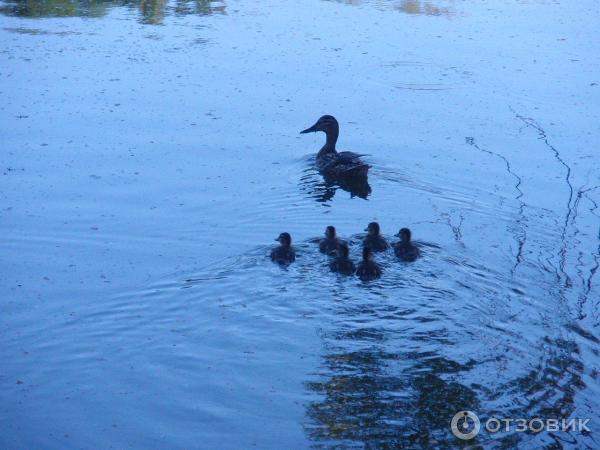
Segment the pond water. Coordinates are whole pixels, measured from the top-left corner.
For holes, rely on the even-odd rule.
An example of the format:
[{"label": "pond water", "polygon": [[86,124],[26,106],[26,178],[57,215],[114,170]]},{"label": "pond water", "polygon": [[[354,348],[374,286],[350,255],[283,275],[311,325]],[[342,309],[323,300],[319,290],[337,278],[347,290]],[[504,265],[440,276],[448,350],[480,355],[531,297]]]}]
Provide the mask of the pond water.
[{"label": "pond water", "polygon": [[[0,130],[2,137],[0,240],[0,448],[465,448],[599,448],[600,300],[600,167],[597,153],[600,136],[600,43],[596,37],[600,11],[596,1],[337,1],[154,1],[0,0]],[[332,275],[313,241],[332,223],[350,241],[352,258],[359,259],[362,229],[376,219],[390,240],[400,227],[409,226],[424,255],[412,265],[398,262],[391,254],[377,255],[385,276],[371,284]],[[335,114],[341,125],[339,147],[368,155],[370,192],[350,192],[321,178],[311,162],[324,136],[297,134],[323,114]],[[460,441],[449,430],[454,413],[471,410],[481,418],[589,419],[590,431],[482,432],[472,441]],[[299,257],[287,270],[271,264],[267,256],[281,230],[292,233]]]}]

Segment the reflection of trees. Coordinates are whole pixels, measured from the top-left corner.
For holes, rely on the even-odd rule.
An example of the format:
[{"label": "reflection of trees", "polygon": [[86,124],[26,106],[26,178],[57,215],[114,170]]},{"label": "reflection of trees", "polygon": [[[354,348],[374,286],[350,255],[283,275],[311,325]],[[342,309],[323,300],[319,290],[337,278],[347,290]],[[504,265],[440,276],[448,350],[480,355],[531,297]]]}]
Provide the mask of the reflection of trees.
[{"label": "reflection of trees", "polygon": [[191,14],[200,15],[225,14],[225,4],[222,2],[217,2],[209,0],[195,0],[191,1],[185,0],[175,0],[174,10],[177,15],[187,15]]},{"label": "reflection of trees", "polygon": [[[402,0],[397,6],[395,2],[388,2],[393,4],[396,9],[407,14],[418,14],[436,16],[450,16],[454,14],[453,9],[449,7],[439,6],[433,3],[439,3],[439,2],[415,0]],[[326,0],[352,5],[360,5],[366,1],[361,0]],[[382,2],[376,2],[378,5]]]},{"label": "reflection of trees", "polygon": [[142,23],[160,24],[169,12],[179,15],[195,14],[200,15],[225,14],[225,5],[222,1],[206,0],[177,0],[171,5],[168,0],[46,0],[8,0],[0,9],[1,14],[24,17],[100,17],[105,15],[110,7],[126,7],[139,10]]},{"label": "reflection of trees", "polygon": [[453,13],[450,8],[446,7],[437,6],[428,1],[423,2],[419,0],[403,0],[397,8],[401,11],[410,14],[420,14],[436,16],[451,16]]},{"label": "reflection of trees", "polygon": [[95,1],[80,2],[71,0],[12,0],[4,3],[0,8],[0,13],[7,15],[25,17],[67,17],[74,16],[95,17],[104,15],[111,2]]},{"label": "reflection of trees", "polygon": [[139,7],[140,13],[142,17],[141,22],[149,24],[161,24],[163,21],[165,13],[165,8],[167,4],[167,0],[139,0]]},{"label": "reflection of trees", "polygon": [[307,413],[309,421],[305,429],[314,441],[350,441],[363,444],[368,448],[416,448],[433,446],[450,447],[456,445],[456,439],[450,434],[449,423],[455,413],[464,409],[477,410],[477,394],[470,388],[454,380],[454,375],[472,369],[473,363],[463,365],[431,352],[411,353],[386,349],[388,336],[386,331],[370,328],[334,332],[331,339],[327,338],[329,350],[323,358],[321,380],[307,384],[311,390],[322,395],[322,400],[309,404]]},{"label": "reflection of trees", "polygon": [[[530,444],[532,448],[561,448],[561,442],[569,442],[583,449],[590,443],[588,435],[576,432],[559,434],[545,433],[538,435],[515,432],[491,434],[485,432],[467,443],[460,441],[451,434],[450,421],[457,412],[468,409],[477,412],[483,424],[488,417],[517,418],[571,419],[577,411],[575,397],[585,386],[582,377],[585,365],[577,358],[581,351],[573,341],[561,339],[546,339],[540,346],[539,362],[528,372],[498,383],[494,361],[503,356],[491,353],[483,360],[470,359],[462,364],[452,359],[451,354],[461,350],[452,341],[445,327],[435,330],[404,333],[389,321],[391,317],[400,315],[397,310],[354,307],[337,310],[338,326],[324,335],[324,354],[315,380],[306,384],[308,388],[321,397],[307,406],[306,432],[317,446],[384,448],[460,448],[466,445],[473,448],[493,442],[499,448],[510,448]],[[477,380],[476,384],[469,383],[466,379]]]}]

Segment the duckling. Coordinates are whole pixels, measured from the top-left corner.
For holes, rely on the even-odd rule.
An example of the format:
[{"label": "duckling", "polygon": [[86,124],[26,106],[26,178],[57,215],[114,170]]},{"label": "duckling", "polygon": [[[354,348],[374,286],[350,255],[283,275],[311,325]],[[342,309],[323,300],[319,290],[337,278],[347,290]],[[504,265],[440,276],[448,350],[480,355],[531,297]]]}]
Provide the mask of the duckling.
[{"label": "duckling", "polygon": [[348,258],[349,250],[348,246],[345,242],[341,242],[337,247],[337,256],[330,264],[330,271],[340,273],[346,275],[353,275],[356,269],[354,263]]},{"label": "duckling", "polygon": [[410,229],[406,228],[402,228],[396,236],[400,237],[400,241],[393,245],[394,251],[397,257],[404,261],[415,261],[420,255],[419,248],[415,244],[411,242],[411,233]]},{"label": "duckling", "polygon": [[380,234],[380,225],[376,222],[370,222],[365,230],[365,231],[369,232],[363,241],[363,247],[370,247],[374,252],[387,250],[389,248],[389,244],[386,241]]},{"label": "duckling", "polygon": [[370,247],[363,247],[363,258],[362,262],[358,264],[356,271],[357,276],[363,281],[367,281],[375,279],[380,277],[382,273],[380,268],[373,260],[373,252]]},{"label": "duckling", "polygon": [[335,178],[341,178],[366,177],[370,166],[362,161],[359,154],[347,151],[338,153],[335,146],[339,135],[339,125],[336,119],[330,115],[324,115],[312,126],[300,132],[301,134],[320,131],[326,133],[326,142],[316,156],[316,165],[320,172],[325,176]]},{"label": "duckling", "polygon": [[295,252],[291,245],[291,236],[288,232],[284,232],[280,234],[276,240],[280,243],[280,246],[273,249],[270,256],[272,261],[277,263],[283,265],[291,263],[295,261]]},{"label": "duckling", "polygon": [[319,242],[319,249],[321,253],[325,253],[334,256],[340,244],[345,242],[336,237],[336,230],[334,226],[326,226],[325,236],[327,236]]}]

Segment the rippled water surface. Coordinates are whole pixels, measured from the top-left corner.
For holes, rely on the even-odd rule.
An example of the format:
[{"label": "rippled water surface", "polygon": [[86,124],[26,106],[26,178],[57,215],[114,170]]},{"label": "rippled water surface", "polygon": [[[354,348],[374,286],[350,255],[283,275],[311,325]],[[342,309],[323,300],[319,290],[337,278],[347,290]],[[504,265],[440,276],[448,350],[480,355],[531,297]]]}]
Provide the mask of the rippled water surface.
[{"label": "rippled water surface", "polygon": [[[28,448],[599,448],[600,245],[600,78],[599,9],[596,1],[322,1],[153,1],[0,0],[0,123],[2,162],[0,169],[0,286],[0,448]],[[358,261],[363,227],[375,219],[390,240],[400,227],[410,226],[424,256],[413,264],[399,263],[392,254],[376,255],[385,275],[370,284],[328,273],[328,258],[318,252],[315,240],[332,223],[350,243],[352,257]],[[324,113],[334,114],[341,123],[339,147],[362,153],[371,166],[368,188],[356,189],[323,179],[311,164],[324,136],[297,134]],[[481,432],[474,441],[462,442],[449,431],[454,413],[471,409],[482,418],[590,419],[588,432]],[[280,231],[291,232],[299,257],[288,269],[272,265],[267,256]]]}]

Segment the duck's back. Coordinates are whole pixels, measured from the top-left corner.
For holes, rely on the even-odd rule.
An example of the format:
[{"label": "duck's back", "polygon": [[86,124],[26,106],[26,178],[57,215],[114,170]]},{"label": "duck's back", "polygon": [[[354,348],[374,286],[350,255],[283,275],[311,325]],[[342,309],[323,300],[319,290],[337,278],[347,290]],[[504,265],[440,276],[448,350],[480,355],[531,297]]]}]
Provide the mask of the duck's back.
[{"label": "duck's back", "polygon": [[341,244],[345,244],[345,242],[337,238],[325,238],[320,241],[319,245],[319,249],[321,253],[334,254],[338,248]]},{"label": "duck's back", "polygon": [[378,265],[372,261],[362,261],[356,269],[356,274],[361,280],[366,281],[375,279],[380,277],[382,272]]},{"label": "duck's back", "polygon": [[404,243],[398,242],[394,247],[394,252],[398,258],[404,261],[410,261],[408,262],[414,261],[420,256],[420,252],[417,246],[411,243]]},{"label": "duck's back", "polygon": [[349,258],[345,257],[337,257],[331,262],[330,267],[331,271],[341,273],[346,275],[350,275],[354,273],[356,269],[353,263]]},{"label": "duck's back", "polygon": [[379,236],[373,236],[369,235],[364,238],[363,245],[365,247],[369,247],[375,252],[379,251],[383,251],[389,248],[388,244],[383,237]]},{"label": "duck's back", "polygon": [[290,247],[285,247],[281,246],[272,250],[271,255],[271,260],[280,264],[290,263],[295,261],[295,251]]},{"label": "duck's back", "polygon": [[343,151],[345,152],[333,152],[319,153],[316,160],[317,166],[320,171],[327,175],[337,177],[360,176],[366,176],[370,166],[362,161],[359,155],[353,152]]}]

